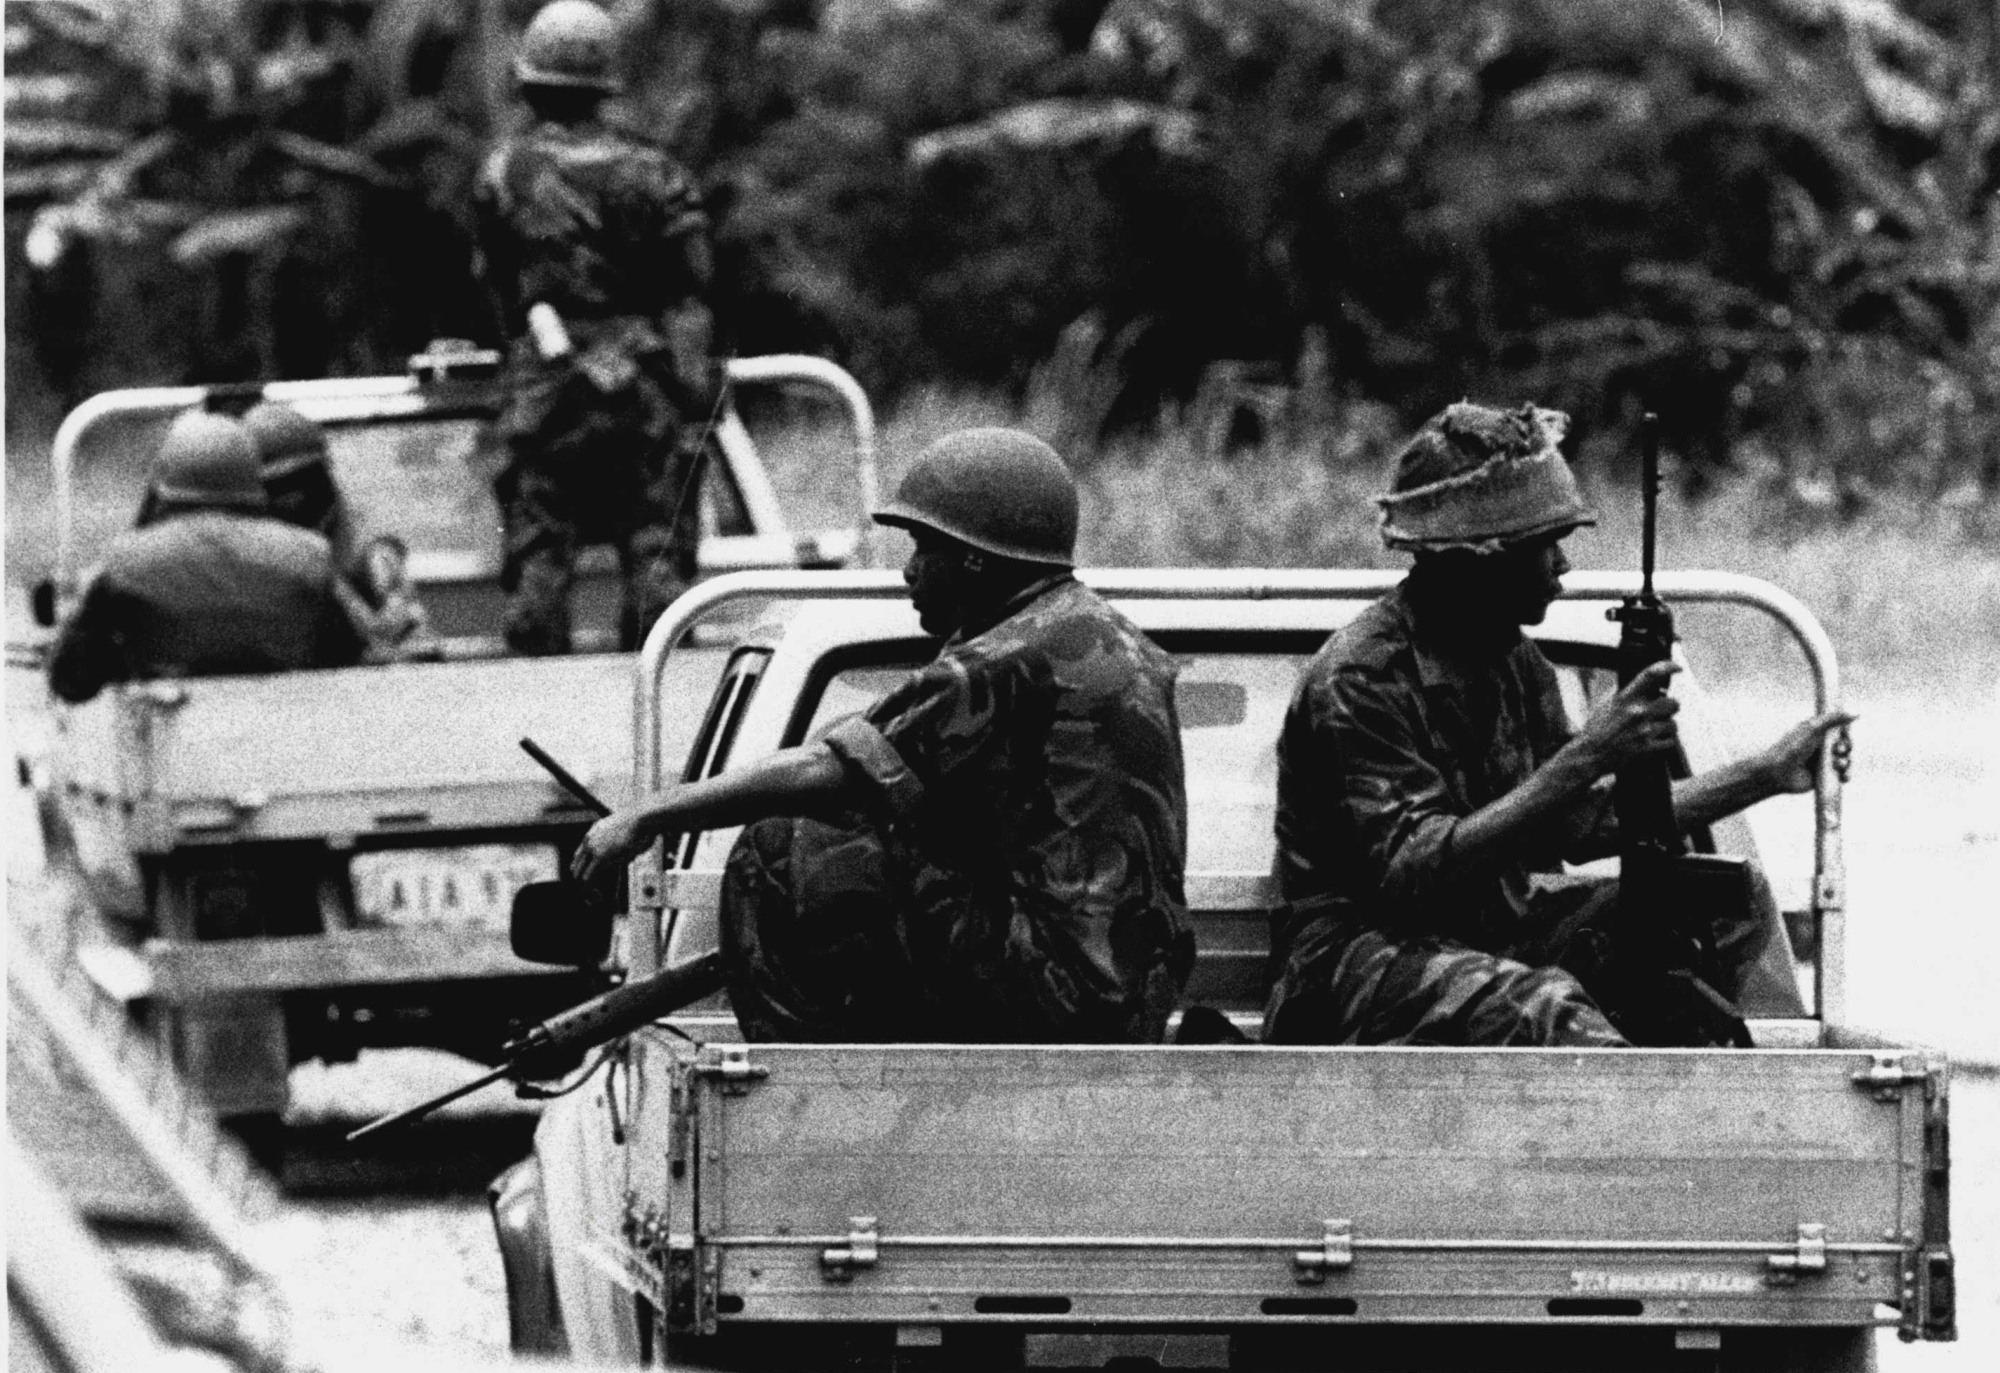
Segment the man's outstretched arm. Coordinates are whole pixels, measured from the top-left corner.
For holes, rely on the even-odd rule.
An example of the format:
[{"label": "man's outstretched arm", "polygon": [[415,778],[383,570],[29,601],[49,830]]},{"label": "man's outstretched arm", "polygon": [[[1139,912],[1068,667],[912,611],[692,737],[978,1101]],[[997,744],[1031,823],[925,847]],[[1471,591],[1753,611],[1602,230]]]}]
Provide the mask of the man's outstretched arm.
[{"label": "man's outstretched arm", "polygon": [[860,799],[861,790],[851,784],[849,771],[828,744],[818,742],[776,752],[746,767],[691,783],[669,787],[599,820],[586,834],[572,857],[571,874],[582,882],[631,859],[661,835],[729,827],[779,815],[827,816]]},{"label": "man's outstretched arm", "polygon": [[1676,822],[1684,832],[1717,821],[1779,794],[1806,792],[1813,787],[1822,743],[1827,734],[1852,722],[1857,717],[1846,711],[1827,711],[1799,723],[1760,752],[1673,784],[1673,803]]}]

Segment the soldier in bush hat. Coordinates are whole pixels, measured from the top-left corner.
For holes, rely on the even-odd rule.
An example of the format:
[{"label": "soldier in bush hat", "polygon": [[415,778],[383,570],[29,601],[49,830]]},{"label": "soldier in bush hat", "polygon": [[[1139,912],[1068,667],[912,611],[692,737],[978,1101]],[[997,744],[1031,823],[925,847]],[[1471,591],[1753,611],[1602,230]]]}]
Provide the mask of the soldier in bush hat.
[{"label": "soldier in bush hat", "polygon": [[518,651],[539,654],[568,652],[573,560],[579,542],[615,544],[625,582],[619,633],[628,649],[694,575],[698,524],[691,486],[717,396],[706,293],[713,265],[708,223],[693,179],[666,152],[606,123],[600,106],[618,87],[613,21],[589,0],[554,0],[538,12],[520,41],[513,70],[531,122],[493,147],[477,179],[478,267],[510,343],[500,427],[510,459],[497,484],[505,531],[506,639]]},{"label": "soldier in bush hat", "polygon": [[1013,429],[970,429],[944,437],[918,459],[877,521],[910,531],[916,544],[903,573],[923,628],[945,639],[936,659],[860,714],[838,722],[820,738],[724,776],[669,789],[599,823],[580,845],[574,872],[587,879],[665,833],[747,824],[728,861],[721,923],[732,1004],[754,1040],[1157,1041],[1193,962],[1184,902],[1185,794],[1171,659],[1072,575],[1078,496],[1065,465],[1045,443]]},{"label": "soldier in bush hat", "polygon": [[87,701],[109,683],[157,677],[266,672],[353,663],[361,656],[361,639],[336,599],[334,567],[325,539],[271,518],[254,443],[242,424],[222,416],[192,410],[175,420],[154,460],[146,523],[117,537],[56,642],[49,668],[52,691],[66,701]]},{"label": "soldier in bush hat", "polygon": [[[1621,763],[1676,746],[1675,701],[1667,692],[1673,664],[1650,667],[1571,730],[1552,666],[1520,627],[1541,622],[1569,567],[1561,540],[1593,519],[1559,450],[1567,416],[1528,404],[1508,411],[1463,402],[1434,415],[1398,454],[1391,491],[1380,499],[1384,544],[1415,555],[1407,580],[1331,638],[1304,671],[1280,736],[1277,835],[1284,908],[1272,932],[1281,967],[1263,1032],[1269,1042],[1612,1046],[1626,1042],[1567,965],[1586,966],[1590,928],[1611,909],[1615,886],[1564,880],[1560,866],[1616,851],[1609,781]],[[1852,717],[1830,712],[1799,725],[1759,754],[1673,786],[1676,822],[1692,830],[1777,793],[1809,789],[1823,734]],[[1716,947],[1737,978],[1724,994],[1764,1002],[1764,1014],[1802,1014],[1788,960],[1771,953],[1775,914],[1716,932]]]}]

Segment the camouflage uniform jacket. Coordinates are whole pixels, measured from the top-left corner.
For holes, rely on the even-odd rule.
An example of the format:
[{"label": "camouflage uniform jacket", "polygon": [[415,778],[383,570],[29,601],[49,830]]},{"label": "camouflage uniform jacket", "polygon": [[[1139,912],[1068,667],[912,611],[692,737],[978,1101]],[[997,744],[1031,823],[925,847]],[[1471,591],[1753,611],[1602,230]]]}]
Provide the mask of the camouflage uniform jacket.
[{"label": "camouflage uniform jacket", "polygon": [[1531,911],[1537,874],[1558,872],[1562,861],[1600,856],[1616,847],[1607,783],[1578,799],[1532,849],[1515,853],[1500,865],[1470,870],[1454,855],[1454,836],[1461,820],[1511,791],[1562,747],[1570,735],[1554,669],[1533,642],[1517,633],[1483,653],[1457,653],[1438,635],[1421,633],[1424,617],[1407,581],[1332,637],[1305,669],[1280,737],[1277,829],[1280,885],[1289,902],[1330,895],[1352,900],[1363,924],[1402,937],[1431,934],[1498,955],[1517,951],[1541,933]]},{"label": "camouflage uniform jacket", "polygon": [[952,637],[934,661],[864,714],[837,725],[825,741],[866,784],[895,841],[921,859],[910,897],[920,915],[911,924],[950,942],[941,958],[1005,1001],[1024,995],[1032,1004],[998,1014],[1017,1025],[1095,1024],[1102,1039],[1159,1038],[1193,962],[1193,944],[1184,898],[1186,803],[1172,660],[1097,596],[1065,572],[1021,591],[997,623]]},{"label": "camouflage uniform jacket", "polygon": [[544,122],[499,143],[488,156],[474,191],[484,272],[511,337],[526,333],[528,308],[539,301],[551,305],[569,326],[624,317],[657,323],[668,309],[702,292],[708,284],[707,220],[692,178],[663,151],[599,123],[572,125]]},{"label": "camouflage uniform jacket", "polygon": [[166,514],[158,522],[119,537],[58,638],[48,667],[53,691],[66,701],[86,701],[108,683],[159,677],[271,672],[352,664],[361,658],[363,641],[336,596],[336,578],[326,540],[270,517],[215,509]]}]

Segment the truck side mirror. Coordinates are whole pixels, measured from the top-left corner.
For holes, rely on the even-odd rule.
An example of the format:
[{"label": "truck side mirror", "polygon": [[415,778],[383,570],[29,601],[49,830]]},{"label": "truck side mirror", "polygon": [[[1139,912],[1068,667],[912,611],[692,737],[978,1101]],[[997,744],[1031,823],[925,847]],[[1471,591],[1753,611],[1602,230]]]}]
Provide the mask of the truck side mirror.
[{"label": "truck side mirror", "polygon": [[525,884],[513,894],[510,919],[510,942],[515,956],[530,962],[580,968],[595,968],[609,952],[612,924],[611,912],[580,883],[559,880]]},{"label": "truck side mirror", "polygon": [[57,621],[57,600],[55,584],[51,579],[43,578],[35,583],[31,591],[31,612],[35,623],[45,628],[54,627]]}]

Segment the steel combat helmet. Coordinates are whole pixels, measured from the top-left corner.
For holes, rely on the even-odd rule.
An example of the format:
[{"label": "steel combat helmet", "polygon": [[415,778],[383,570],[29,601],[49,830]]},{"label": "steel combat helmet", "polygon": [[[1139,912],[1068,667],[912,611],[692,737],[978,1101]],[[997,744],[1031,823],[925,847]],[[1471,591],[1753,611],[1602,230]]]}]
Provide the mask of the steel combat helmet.
[{"label": "steel combat helmet", "polygon": [[186,505],[229,506],[261,510],[267,505],[255,444],[244,425],[226,417],[201,411],[188,411],[177,417],[170,427],[152,463],[152,491],[163,501]]},{"label": "steel combat helmet", "polygon": [[872,516],[881,525],[932,530],[988,553],[1018,561],[1072,567],[1079,515],[1078,492],[1069,470],[1050,445],[1022,431],[997,427],[963,429],[937,440],[922,453],[903,478],[892,501]]},{"label": "steel combat helmet", "polygon": [[553,0],[538,11],[521,38],[514,65],[515,77],[520,84],[597,90],[609,94],[622,88],[613,70],[617,36],[612,20],[592,0]]},{"label": "steel combat helmet", "polygon": [[259,455],[263,477],[267,480],[287,476],[309,467],[325,465],[328,451],[326,437],[320,426],[289,404],[264,400],[244,414],[242,422],[250,435]]},{"label": "steel combat helmet", "polygon": [[1391,493],[1378,498],[1383,542],[1388,548],[1415,551],[1459,549],[1491,553],[1504,545],[1596,523],[1558,446],[1569,423],[1565,413],[1528,404],[1506,411],[1462,401],[1432,417],[1397,455]]}]

